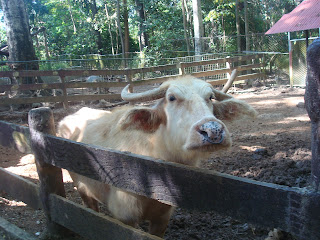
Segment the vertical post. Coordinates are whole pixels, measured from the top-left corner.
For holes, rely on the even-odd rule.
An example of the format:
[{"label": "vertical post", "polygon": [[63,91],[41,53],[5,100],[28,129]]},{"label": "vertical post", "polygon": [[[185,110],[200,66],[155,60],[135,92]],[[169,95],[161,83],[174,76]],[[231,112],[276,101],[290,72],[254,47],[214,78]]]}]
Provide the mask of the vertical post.
[{"label": "vertical post", "polygon": [[178,62],[177,67],[179,70],[179,75],[185,75],[185,71],[184,64],[183,63],[179,63]]},{"label": "vertical post", "polygon": [[230,59],[229,61],[230,56],[227,56],[226,59],[226,69],[230,69],[229,70],[227,73],[227,78],[230,79],[231,73],[231,66]]},{"label": "vertical post", "polygon": [[63,74],[59,71],[59,76],[61,80],[62,84],[63,98],[63,105],[64,109],[68,109],[67,93],[66,87],[65,84],[65,75]]},{"label": "vertical post", "polygon": [[312,155],[311,174],[312,184],[317,192],[319,188],[320,178],[320,92],[320,67],[319,63],[320,55],[320,38],[318,38],[310,45],[307,51],[307,74],[306,83],[305,102],[307,111],[310,118],[312,127],[311,136],[312,141],[311,145]]},{"label": "vertical post", "polygon": [[126,81],[130,84],[129,91],[132,92],[133,92],[132,77],[132,75],[130,69],[126,69],[125,73],[126,75]]},{"label": "vertical post", "polygon": [[66,233],[65,228],[53,222],[51,219],[49,199],[49,195],[52,193],[65,197],[65,192],[63,182],[62,173],[61,169],[56,167],[49,164],[44,161],[51,156],[45,155],[45,149],[47,144],[44,139],[43,133],[48,134],[55,135],[55,129],[53,116],[52,109],[43,107],[30,110],[29,113],[28,120],[30,129],[30,133],[31,147],[33,152],[35,156],[37,171],[39,176],[40,184],[40,196],[43,207],[47,220],[47,234],[50,236],[61,235]]},{"label": "vertical post", "polygon": [[309,31],[307,30],[305,30],[306,42],[306,51],[307,51],[309,44]]},{"label": "vertical post", "polygon": [[195,51],[195,55],[196,61],[201,61],[201,56],[203,49],[202,43],[203,31],[202,19],[201,4],[201,0],[194,0],[192,1],[193,5],[193,9],[194,35],[195,47],[194,45]]},{"label": "vertical post", "polygon": [[290,32],[288,32],[288,44],[289,50],[288,48],[289,52],[289,71],[290,87],[294,86],[293,85],[293,68],[292,53],[292,45],[290,37]]},{"label": "vertical post", "polygon": [[[132,78],[132,74],[130,70],[131,69],[126,69],[125,73],[126,75],[126,80],[130,85],[128,90],[131,94],[133,91]],[[133,105],[133,102],[129,102],[130,105]]]},{"label": "vertical post", "polygon": [[[261,60],[262,65],[263,63],[262,69],[263,77],[262,78],[265,84],[266,74],[266,67],[265,54],[263,54]],[[270,72],[271,74],[271,71]]]}]

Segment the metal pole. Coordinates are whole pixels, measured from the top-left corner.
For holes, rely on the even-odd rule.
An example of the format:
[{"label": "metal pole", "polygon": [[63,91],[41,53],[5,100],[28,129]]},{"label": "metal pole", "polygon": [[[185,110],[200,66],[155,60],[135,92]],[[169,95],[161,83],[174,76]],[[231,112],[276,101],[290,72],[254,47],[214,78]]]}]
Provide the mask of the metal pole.
[{"label": "metal pole", "polygon": [[307,50],[307,49],[309,45],[309,31],[307,30],[305,30],[306,42],[306,52]]},{"label": "metal pole", "polygon": [[293,73],[292,58],[292,46],[290,38],[290,32],[288,32],[288,39],[289,55],[289,73],[290,83],[290,87],[294,86],[293,85]]}]

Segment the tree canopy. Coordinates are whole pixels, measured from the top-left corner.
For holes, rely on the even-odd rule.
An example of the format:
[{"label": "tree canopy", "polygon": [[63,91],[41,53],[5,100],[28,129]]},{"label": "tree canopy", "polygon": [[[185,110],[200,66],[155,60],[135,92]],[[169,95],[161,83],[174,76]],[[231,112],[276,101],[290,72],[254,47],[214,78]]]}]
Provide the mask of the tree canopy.
[{"label": "tree canopy", "polygon": [[[177,56],[182,52],[187,52],[189,47],[194,51],[193,11],[192,0],[64,0],[24,0],[27,7],[31,33],[44,29],[33,37],[36,53],[39,59],[44,59],[54,56],[69,54],[75,55],[96,54],[121,54],[124,43],[123,39],[129,42],[129,52],[143,51],[155,56],[166,57]],[[250,34],[263,33],[267,30],[284,14],[296,7],[302,1],[294,0],[240,0],[237,9],[235,0],[203,0],[199,1],[203,18],[202,25],[204,30],[203,35],[204,46],[203,51],[208,52],[237,51],[236,38],[225,38],[237,35],[236,20],[236,10],[239,16],[240,35],[244,35],[246,31]],[[1,46],[7,42],[3,28],[0,32]],[[241,39],[240,46],[241,50],[245,50],[245,39]],[[125,34],[126,27],[129,31],[129,35]],[[247,16],[245,16],[245,6],[247,10]]]}]

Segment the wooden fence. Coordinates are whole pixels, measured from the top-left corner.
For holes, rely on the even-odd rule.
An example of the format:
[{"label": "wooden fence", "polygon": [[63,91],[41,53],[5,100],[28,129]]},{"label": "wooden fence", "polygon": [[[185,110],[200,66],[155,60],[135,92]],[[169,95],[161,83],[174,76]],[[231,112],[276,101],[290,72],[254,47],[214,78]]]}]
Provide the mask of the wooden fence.
[{"label": "wooden fence", "polygon": [[[134,193],[149,197],[171,205],[193,210],[207,211],[212,210],[253,224],[270,228],[278,228],[291,233],[298,239],[308,240],[315,239],[320,239],[320,193],[312,189],[302,188],[294,188],[242,178],[207,170],[195,168],[129,153],[71,141],[53,136],[54,130],[53,114],[49,108],[40,108],[29,111],[29,128],[0,121],[0,144],[7,147],[15,148],[22,152],[28,152],[31,148],[35,156],[40,182],[40,188],[26,180],[0,168],[0,189],[21,200],[36,209],[41,208],[45,211],[48,221],[48,230],[67,234],[68,229],[90,239],[159,239],[159,238],[128,226],[112,218],[102,215],[66,199],[60,167]],[[145,178],[147,173],[153,177]]]},{"label": "wooden fence", "polygon": [[[235,57],[225,58],[195,62],[183,62],[175,64],[144,68],[117,70],[68,70],[46,71],[0,71],[0,77],[13,78],[36,77],[41,77],[48,76],[60,78],[60,82],[38,84],[0,85],[0,92],[31,90],[54,89],[62,89],[62,96],[47,96],[35,97],[13,98],[3,97],[0,102],[2,105],[35,103],[44,102],[62,102],[66,108],[69,102],[86,101],[99,100],[103,99],[108,100],[120,100],[120,94],[69,95],[67,90],[73,88],[99,88],[122,87],[126,86],[129,82],[134,86],[157,83],[161,83],[171,78],[175,78],[185,74],[190,74],[198,77],[209,78],[208,81],[213,85],[220,85],[227,82],[228,76],[235,69],[237,69],[238,75],[236,81],[260,78],[264,77],[263,69],[264,65],[263,61],[264,57],[263,54],[257,54]],[[65,77],[76,76],[86,77],[93,76],[125,76],[127,82],[68,82]],[[172,70],[178,74],[171,74],[159,77],[145,78],[148,73],[165,73]],[[253,71],[254,73],[247,74],[248,71]],[[134,80],[137,75],[139,80]]]}]

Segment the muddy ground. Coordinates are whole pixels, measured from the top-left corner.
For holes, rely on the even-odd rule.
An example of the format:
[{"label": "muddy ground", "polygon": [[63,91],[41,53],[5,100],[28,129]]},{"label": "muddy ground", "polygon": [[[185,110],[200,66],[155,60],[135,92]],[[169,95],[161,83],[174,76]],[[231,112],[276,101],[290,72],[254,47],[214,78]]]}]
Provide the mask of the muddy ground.
[{"label": "muddy ground", "polygon": [[[248,102],[260,113],[256,119],[245,119],[232,123],[226,123],[232,135],[233,145],[229,151],[218,153],[202,164],[201,168],[206,168],[233,175],[282,185],[298,187],[306,187],[309,183],[311,169],[310,130],[310,121],[305,110],[303,97],[305,89],[301,88],[290,88],[286,86],[262,86],[248,89],[231,88],[229,92],[237,98]],[[245,222],[238,221],[227,216],[222,216],[214,212],[196,212],[186,211],[178,208],[171,220],[164,239],[219,239],[224,240],[228,239],[243,240],[253,239],[258,240],[267,238],[269,230],[253,226]],[[15,224],[36,236],[41,236],[45,226],[42,211],[34,211],[23,203],[9,196],[4,192],[0,193],[0,216]],[[37,176],[32,155],[25,155],[0,146],[0,166],[25,177],[37,183]],[[0,120],[3,120],[20,124],[26,124],[27,116],[27,109],[12,112],[4,111],[0,112]],[[73,188],[69,178],[66,173],[65,179],[68,198],[81,203],[78,195]],[[54,107],[55,121],[59,120],[67,113],[58,107]],[[73,106],[71,111],[75,111],[80,106]],[[293,239],[289,234],[283,239]]]}]

